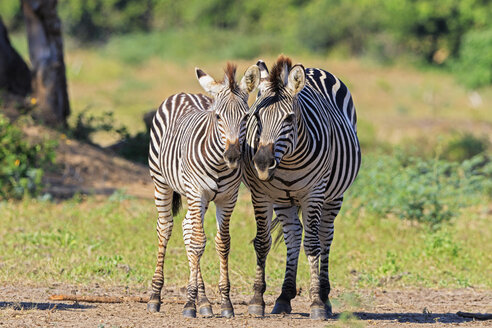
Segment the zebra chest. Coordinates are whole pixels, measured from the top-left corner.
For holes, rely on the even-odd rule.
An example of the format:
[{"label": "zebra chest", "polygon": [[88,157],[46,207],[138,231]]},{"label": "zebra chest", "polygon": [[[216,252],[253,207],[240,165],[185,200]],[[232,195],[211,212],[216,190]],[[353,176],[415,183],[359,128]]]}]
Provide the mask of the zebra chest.
[{"label": "zebra chest", "polygon": [[258,181],[258,184],[265,195],[266,195],[274,202],[278,204],[286,204],[299,205],[304,198],[318,189],[326,183],[327,177],[321,174],[321,172],[308,171],[302,172],[294,172],[291,170],[286,170],[278,169],[270,181]]}]

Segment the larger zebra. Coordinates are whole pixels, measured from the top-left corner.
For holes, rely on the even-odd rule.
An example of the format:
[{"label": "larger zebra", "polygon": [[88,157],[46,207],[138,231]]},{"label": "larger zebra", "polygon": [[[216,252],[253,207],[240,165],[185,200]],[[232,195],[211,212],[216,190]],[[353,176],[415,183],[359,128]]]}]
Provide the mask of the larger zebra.
[{"label": "larger zebra", "polygon": [[[359,170],[361,158],[356,129],[356,113],[350,92],[342,82],[330,73],[316,68],[305,69],[301,64],[293,66],[289,58],[280,55],[270,73],[262,61],[257,62],[261,72],[258,98],[250,109],[250,117],[247,123],[246,141],[243,148],[244,183],[250,188],[257,226],[257,232],[254,242],[257,259],[257,265],[253,297],[250,302],[248,310],[251,314],[264,315],[265,261],[271,246],[271,218],[273,209],[282,227],[287,249],[286,271],[281,294],[277,299],[272,313],[291,313],[291,300],[296,296],[296,277],[303,227],[305,234],[303,246],[310,265],[310,279],[311,319],[323,319],[332,314],[328,296],[330,291],[328,259],[334,231],[334,220],[341,207],[344,193],[354,180]],[[299,209],[302,213],[302,226],[299,218]]]},{"label": "larger zebra", "polygon": [[241,171],[239,167],[241,143],[245,134],[245,125],[248,109],[248,96],[258,85],[260,78],[259,68],[254,64],[247,70],[239,85],[235,80],[236,67],[228,64],[223,82],[217,82],[201,70],[196,68],[196,75],[201,85],[213,98],[198,94],[179,93],[166,99],[160,107],[153,120],[149,153],[150,172],[155,186],[155,202],[158,212],[157,228],[158,238],[158,253],[156,269],[152,281],[152,293],[147,306],[150,312],[159,312],[161,303],[160,298],[164,280],[163,268],[166,249],[173,228],[173,216],[178,210],[181,195],[185,196],[188,204],[188,211],[183,222],[183,235],[190,268],[190,275],[187,290],[187,301],[182,314],[187,317],[196,317],[196,304],[201,315],[213,316],[211,305],[206,296],[199,263],[205,247],[206,237],[203,228],[203,220],[210,201],[214,201],[216,205],[217,234],[215,238],[216,248],[220,258],[220,268],[219,289],[221,297],[221,315],[229,318],[235,314],[229,297],[230,285],[228,274],[228,257],[230,245],[229,220],[237,199],[238,188],[241,180]]}]

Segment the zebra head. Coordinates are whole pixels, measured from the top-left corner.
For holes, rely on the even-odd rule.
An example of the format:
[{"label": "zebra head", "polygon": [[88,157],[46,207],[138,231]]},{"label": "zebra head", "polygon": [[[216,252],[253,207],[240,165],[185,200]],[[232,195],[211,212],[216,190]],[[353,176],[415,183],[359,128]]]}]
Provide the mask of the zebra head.
[{"label": "zebra head", "polygon": [[223,158],[227,166],[231,169],[237,168],[241,157],[241,153],[240,148],[245,136],[245,123],[248,117],[248,100],[249,94],[258,87],[260,79],[260,72],[258,66],[253,65],[247,69],[244,76],[238,85],[235,79],[236,66],[232,64],[228,63],[225,72],[225,76],[223,82],[218,82],[200,69],[196,67],[196,75],[200,84],[206,92],[212,95],[213,101],[210,110],[211,118],[219,132],[220,138],[220,143],[224,150]]},{"label": "zebra head", "polygon": [[270,73],[262,60],[256,63],[260,70],[261,79],[258,96],[250,111],[255,117],[257,124],[256,146],[257,151],[253,158],[254,163],[258,176],[261,180],[269,180],[280,162],[285,156],[291,155],[297,145],[297,132],[300,113],[297,95],[303,88],[305,84],[305,74],[304,67],[298,64],[293,67],[290,59],[281,55],[277,60]]}]

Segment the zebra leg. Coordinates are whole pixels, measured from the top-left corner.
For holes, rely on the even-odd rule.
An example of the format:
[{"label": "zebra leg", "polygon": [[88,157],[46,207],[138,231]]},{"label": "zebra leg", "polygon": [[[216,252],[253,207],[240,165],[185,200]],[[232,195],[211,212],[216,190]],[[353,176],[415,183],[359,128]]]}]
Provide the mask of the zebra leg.
[{"label": "zebra leg", "polygon": [[221,297],[221,316],[229,318],[234,316],[234,310],[230,298],[230,283],[228,271],[228,258],[230,250],[230,240],[229,225],[230,217],[234,208],[237,197],[237,192],[235,196],[223,203],[218,203],[216,200],[216,207],[217,233],[215,240],[216,250],[219,256],[220,262],[220,268],[219,289]]},{"label": "zebra leg", "polygon": [[196,301],[198,306],[198,313],[205,317],[212,317],[213,315],[212,307],[210,302],[207,297],[205,291],[205,287],[201,272],[201,269],[199,265],[198,268],[197,280],[198,288],[197,297]]},{"label": "zebra leg", "polygon": [[147,306],[148,312],[159,312],[161,303],[161,292],[164,282],[164,278],[163,269],[165,256],[167,245],[171,235],[173,226],[172,206],[173,190],[167,186],[160,183],[154,179],[155,189],[155,203],[158,213],[157,225],[158,245],[158,251],[156,268],[152,280],[152,292]]},{"label": "zebra leg", "polygon": [[264,195],[258,195],[252,191],[252,201],[254,208],[255,216],[257,227],[257,234],[253,241],[257,258],[256,273],[254,285],[254,295],[249,303],[248,312],[253,315],[260,316],[264,316],[265,303],[263,297],[263,295],[266,289],[265,270],[266,259],[271,247],[272,240],[270,230],[273,209],[272,205]]},{"label": "zebra leg", "polygon": [[321,299],[325,305],[325,309],[328,316],[332,316],[332,309],[329,297],[330,290],[329,273],[329,253],[334,234],[334,221],[341,208],[343,197],[338,198],[338,199],[328,202],[323,205],[321,223],[320,221],[319,235],[321,247],[320,262],[320,295]]},{"label": "zebra leg", "polygon": [[298,215],[298,207],[296,206],[283,207],[274,205],[274,209],[277,217],[282,225],[284,239],[287,247],[287,253],[285,277],[282,287],[282,291],[275,303],[272,314],[291,313],[291,300],[295,297],[297,292],[296,287],[296,279],[299,255],[302,238],[302,226],[300,223]]},{"label": "zebra leg", "polygon": [[320,283],[319,270],[320,248],[319,229],[322,204],[322,198],[315,195],[309,195],[308,201],[303,208],[303,219],[305,234],[303,245],[310,267],[310,297],[311,301],[310,310],[311,308],[310,318],[325,320],[327,317],[324,305],[320,297]]},{"label": "zebra leg", "polygon": [[[213,315],[212,307],[210,302],[207,296],[206,295],[204,282],[202,277],[200,265],[198,267],[197,279],[197,283],[198,287],[196,302],[198,307],[198,310],[199,314],[205,317],[212,317]],[[208,205],[207,205],[204,210],[205,214],[208,209]]]},{"label": "zebra leg", "polygon": [[198,295],[198,278],[200,259],[204,251],[206,242],[206,236],[203,227],[203,219],[208,203],[203,201],[199,197],[193,198],[188,197],[188,211],[182,224],[183,228],[183,234],[190,270],[189,282],[187,288],[187,302],[184,307],[183,312],[183,316],[192,318],[196,317],[196,299]]}]

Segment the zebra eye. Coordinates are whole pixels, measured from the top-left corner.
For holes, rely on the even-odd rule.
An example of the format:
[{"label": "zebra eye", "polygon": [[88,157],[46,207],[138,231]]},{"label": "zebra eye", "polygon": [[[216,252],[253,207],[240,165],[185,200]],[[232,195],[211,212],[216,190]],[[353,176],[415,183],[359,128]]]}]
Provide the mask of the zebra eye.
[{"label": "zebra eye", "polygon": [[286,117],[285,122],[289,124],[293,122],[294,120],[294,114],[290,114]]},{"label": "zebra eye", "polygon": [[221,118],[219,114],[216,114],[216,119],[218,120],[222,119]]}]

